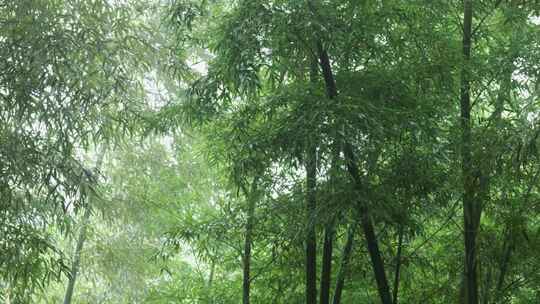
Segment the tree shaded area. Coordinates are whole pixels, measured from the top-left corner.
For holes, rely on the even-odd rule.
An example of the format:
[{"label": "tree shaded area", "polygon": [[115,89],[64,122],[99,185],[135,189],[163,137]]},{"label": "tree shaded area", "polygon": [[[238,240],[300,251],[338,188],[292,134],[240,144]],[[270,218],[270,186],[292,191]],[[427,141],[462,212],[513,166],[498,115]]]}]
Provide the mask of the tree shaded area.
[{"label": "tree shaded area", "polygon": [[386,1],[316,0],[296,1],[222,0],[112,1],[106,0],[0,1],[0,300],[6,303],[347,303],[453,303],[476,304],[540,302],[540,161],[538,151],[540,128],[540,7],[538,1]]}]

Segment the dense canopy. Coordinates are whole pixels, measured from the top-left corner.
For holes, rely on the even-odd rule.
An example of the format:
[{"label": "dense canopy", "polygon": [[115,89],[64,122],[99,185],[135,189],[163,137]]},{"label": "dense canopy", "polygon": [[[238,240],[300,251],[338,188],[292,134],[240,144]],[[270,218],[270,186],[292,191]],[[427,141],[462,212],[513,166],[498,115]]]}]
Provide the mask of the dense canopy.
[{"label": "dense canopy", "polygon": [[219,304],[280,303],[330,304],[365,303],[457,303],[461,304],[540,303],[540,2],[532,0],[267,0],[0,0],[0,300],[4,303],[209,303]]}]

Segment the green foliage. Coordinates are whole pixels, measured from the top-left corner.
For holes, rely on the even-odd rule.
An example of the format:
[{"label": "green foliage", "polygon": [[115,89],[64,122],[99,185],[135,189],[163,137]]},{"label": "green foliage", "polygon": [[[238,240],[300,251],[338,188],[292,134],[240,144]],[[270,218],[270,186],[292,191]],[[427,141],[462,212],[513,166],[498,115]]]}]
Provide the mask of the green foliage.
[{"label": "green foliage", "polygon": [[[396,291],[400,303],[465,303],[462,200],[469,188],[482,212],[476,239],[479,297],[483,303],[533,303],[539,300],[540,194],[538,187],[540,39],[538,5],[533,1],[474,1],[471,60],[463,57],[463,9],[461,1],[420,1],[174,0],[166,1],[0,0],[0,287],[0,299],[8,303],[61,303],[70,269],[78,261],[74,243],[86,232],[74,303],[241,303],[248,261],[252,303],[298,303],[305,302],[306,242],[313,229],[320,249],[330,226],[333,230],[331,294],[340,272],[344,279],[342,303],[376,302],[381,288],[375,281],[373,252],[367,248],[366,222],[372,226],[391,290]],[[470,143],[464,140],[460,96],[466,86],[463,75],[469,75],[471,96]],[[89,172],[97,145],[110,148],[99,177]],[[352,230],[353,246],[347,266],[341,269],[343,253]],[[312,216],[305,200],[313,193],[317,205]],[[470,171],[466,170],[464,148],[470,149]],[[308,177],[311,160],[315,160],[316,174]],[[80,210],[93,210],[88,221]],[[317,268],[323,264],[323,256],[317,253]],[[335,79],[336,95],[330,94]]]},{"label": "green foliage", "polygon": [[142,98],[141,75],[148,69],[143,57],[149,51],[142,35],[144,30],[133,21],[133,10],[128,5],[106,1],[24,1],[1,1],[0,24],[0,67],[3,71],[0,76],[0,194],[2,235],[0,272],[11,293],[31,294],[36,287],[45,288],[51,277],[57,277],[66,269],[61,253],[56,250],[50,235],[55,228],[69,229],[70,215],[82,205],[88,183],[87,172],[81,161],[81,149],[89,149],[94,142],[112,141],[124,132],[132,132],[138,128],[137,112],[145,108]]}]

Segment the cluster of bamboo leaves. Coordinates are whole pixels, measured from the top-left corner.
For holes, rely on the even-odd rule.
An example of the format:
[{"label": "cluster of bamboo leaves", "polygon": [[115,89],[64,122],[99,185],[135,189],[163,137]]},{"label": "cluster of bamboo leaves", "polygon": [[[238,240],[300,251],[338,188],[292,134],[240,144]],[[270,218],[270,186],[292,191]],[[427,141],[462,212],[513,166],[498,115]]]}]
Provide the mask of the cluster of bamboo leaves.
[{"label": "cluster of bamboo leaves", "polygon": [[539,145],[540,8],[537,1],[264,0],[157,0],[153,1],[71,0],[0,0],[0,298],[7,303],[293,303],[322,304],[337,303],[535,303],[540,301],[540,172]]}]

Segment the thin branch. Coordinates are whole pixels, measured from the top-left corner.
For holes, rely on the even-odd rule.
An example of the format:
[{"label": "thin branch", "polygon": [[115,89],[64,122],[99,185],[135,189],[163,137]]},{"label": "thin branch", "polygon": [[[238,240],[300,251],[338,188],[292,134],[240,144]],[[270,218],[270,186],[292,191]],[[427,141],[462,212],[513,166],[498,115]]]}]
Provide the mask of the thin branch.
[{"label": "thin branch", "polygon": [[424,246],[431,241],[431,239],[435,237],[438,233],[444,229],[451,220],[455,217],[456,213],[456,207],[458,206],[459,200],[456,200],[456,201],[452,207],[450,214],[443,224],[434,232],[429,236],[419,245],[414,248],[407,257],[408,258],[409,258],[417,253],[416,252]]},{"label": "thin branch", "polygon": [[477,31],[478,31],[488,17],[491,16],[502,2],[502,0],[498,0],[495,4],[492,10],[484,16],[473,30],[471,36],[475,36]]}]

